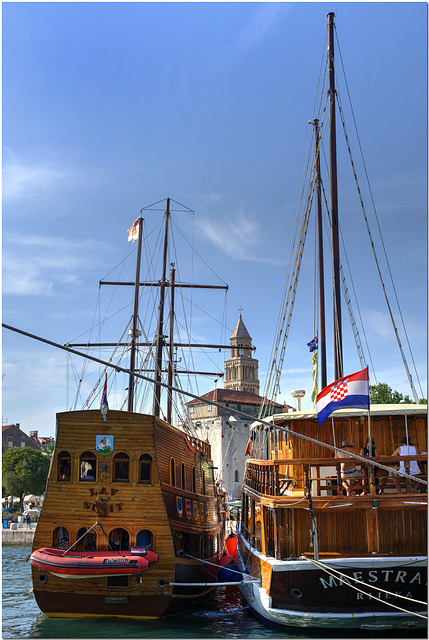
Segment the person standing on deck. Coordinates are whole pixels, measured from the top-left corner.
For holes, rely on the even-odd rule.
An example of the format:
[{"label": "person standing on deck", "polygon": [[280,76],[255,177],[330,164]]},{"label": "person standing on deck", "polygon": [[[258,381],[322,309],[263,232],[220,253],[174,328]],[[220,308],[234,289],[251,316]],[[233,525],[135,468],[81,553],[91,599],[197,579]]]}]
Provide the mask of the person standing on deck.
[{"label": "person standing on deck", "polygon": [[[362,472],[357,469],[354,461],[341,462],[341,469],[342,489],[346,489],[347,495],[354,495],[354,491],[363,487],[361,480],[356,480],[353,485],[349,485],[348,480],[358,478],[363,478]],[[337,457],[342,458],[347,457],[348,452],[355,454],[357,454],[357,452],[349,442],[347,439],[342,444],[341,448],[348,450],[347,453],[343,452],[336,452]]]},{"label": "person standing on deck", "polygon": [[[405,456],[414,454],[418,455],[419,453],[417,447],[413,445],[409,439],[405,437],[401,441],[400,445],[392,454],[392,456]],[[400,472],[406,473],[405,464],[409,465],[409,469],[408,474],[414,476],[419,475],[421,471],[416,461],[412,460],[406,463],[401,459],[399,469]],[[393,474],[393,479],[397,492],[401,493],[399,478],[396,474]],[[419,483],[417,480],[414,484],[412,492],[415,493]]]},{"label": "person standing on deck", "polygon": [[[361,448],[360,453],[361,457],[380,457],[378,450],[375,445],[375,440],[372,438],[368,438],[364,447]],[[384,469],[378,468],[374,468],[375,478],[379,478],[380,480],[379,488],[377,490],[377,494],[384,494],[384,486],[386,485],[388,478],[388,471]],[[363,495],[364,495],[369,493],[368,488],[368,466],[362,467],[364,479],[363,483],[364,487]]]}]

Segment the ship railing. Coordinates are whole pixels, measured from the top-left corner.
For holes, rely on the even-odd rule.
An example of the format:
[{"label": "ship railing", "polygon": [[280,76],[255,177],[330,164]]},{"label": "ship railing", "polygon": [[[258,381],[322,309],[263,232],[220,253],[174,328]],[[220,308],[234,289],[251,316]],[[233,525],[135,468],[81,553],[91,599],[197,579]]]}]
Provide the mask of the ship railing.
[{"label": "ship railing", "polygon": [[260,536],[253,533],[252,532],[249,528],[242,524],[242,531],[244,534],[244,538],[249,541],[251,546],[257,550],[257,551],[262,552],[262,540]]},{"label": "ship railing", "polygon": [[[361,464],[351,457],[344,458],[286,459],[264,460],[248,460],[246,469],[245,484],[254,491],[269,496],[283,496],[291,485],[306,490],[312,489],[314,495],[320,495],[321,491],[335,491],[342,486],[341,471],[341,463],[353,462],[359,470]],[[423,466],[427,465],[427,456],[423,454],[407,456],[389,456],[371,457],[367,460],[376,462],[386,466],[390,465],[391,474],[395,472],[400,461],[404,461],[405,473],[409,474],[410,463],[413,459]],[[375,465],[367,464],[368,472],[370,493],[376,493]],[[427,480],[427,469],[417,478]],[[406,479],[407,493],[410,486],[410,480]],[[421,484],[422,488],[427,492],[427,485]]]}]

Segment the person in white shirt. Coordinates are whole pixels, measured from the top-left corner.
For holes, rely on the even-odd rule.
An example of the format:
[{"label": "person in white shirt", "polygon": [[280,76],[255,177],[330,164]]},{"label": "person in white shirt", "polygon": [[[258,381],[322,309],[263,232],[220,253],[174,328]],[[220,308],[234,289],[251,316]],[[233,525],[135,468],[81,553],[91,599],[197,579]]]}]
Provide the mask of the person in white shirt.
[{"label": "person in white shirt", "polygon": [[[401,441],[400,446],[393,452],[392,456],[406,456],[415,454],[419,454],[417,447],[412,444],[409,438],[404,437]],[[406,462],[401,459],[399,469],[400,472],[406,473],[405,464],[410,467],[409,468],[408,474],[414,476],[419,475],[421,471],[416,461],[413,460]],[[401,493],[399,478],[396,474],[393,474],[393,479],[397,492]],[[412,491],[415,494],[417,487],[420,483],[418,481],[414,483]]]}]

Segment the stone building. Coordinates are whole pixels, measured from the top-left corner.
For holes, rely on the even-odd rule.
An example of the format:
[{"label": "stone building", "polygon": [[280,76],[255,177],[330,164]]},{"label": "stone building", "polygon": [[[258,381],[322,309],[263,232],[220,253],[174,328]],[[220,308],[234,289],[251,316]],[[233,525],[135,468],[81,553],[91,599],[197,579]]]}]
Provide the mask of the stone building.
[{"label": "stone building", "polygon": [[15,447],[30,447],[37,450],[42,450],[42,446],[33,438],[29,436],[20,429],[20,423],[15,424],[2,426],[2,452],[4,453],[8,448]]},{"label": "stone building", "polygon": [[[230,358],[225,361],[225,372],[224,389],[216,389],[205,394],[201,400],[193,400],[187,403],[188,417],[192,422],[199,437],[210,442],[215,469],[215,476],[222,479],[223,486],[232,501],[240,499],[246,459],[245,451],[249,437],[250,426],[257,417],[263,399],[259,394],[258,360],[252,357],[255,349],[252,345],[252,339],[247,330],[240,314],[238,322],[230,338],[231,349]],[[290,410],[288,406],[275,404],[276,410],[284,412]],[[247,417],[234,415],[232,408],[245,413]],[[209,400],[222,404],[221,408],[210,404]]]}]

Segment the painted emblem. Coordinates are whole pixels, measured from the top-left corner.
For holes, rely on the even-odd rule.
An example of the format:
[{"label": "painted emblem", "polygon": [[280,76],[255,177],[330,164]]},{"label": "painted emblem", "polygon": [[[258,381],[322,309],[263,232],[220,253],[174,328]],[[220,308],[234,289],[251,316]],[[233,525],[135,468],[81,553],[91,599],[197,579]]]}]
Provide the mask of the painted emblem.
[{"label": "painted emblem", "polygon": [[177,512],[180,517],[182,516],[183,512],[183,502],[182,497],[176,496],[176,500]]},{"label": "painted emblem", "polygon": [[191,509],[191,500],[189,499],[185,499],[186,515],[188,519],[190,519],[192,514]]},{"label": "painted emblem", "polygon": [[113,450],[114,436],[110,435],[96,435],[96,449],[100,455],[106,456],[110,454]]},{"label": "painted emblem", "polygon": [[199,516],[198,509],[198,503],[194,501],[193,504],[193,516],[195,520],[198,520],[198,514]]}]

